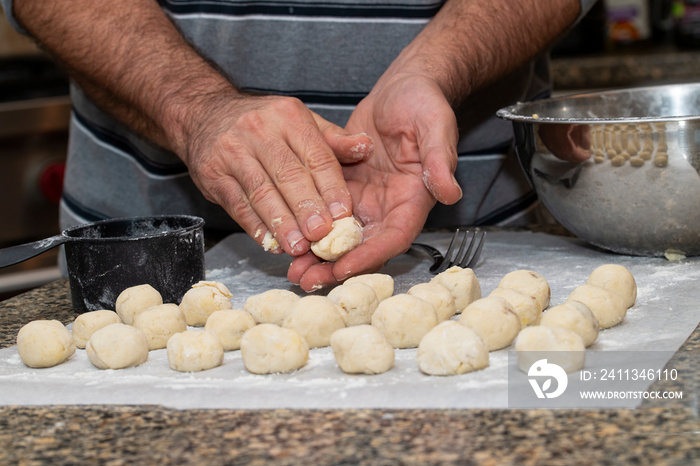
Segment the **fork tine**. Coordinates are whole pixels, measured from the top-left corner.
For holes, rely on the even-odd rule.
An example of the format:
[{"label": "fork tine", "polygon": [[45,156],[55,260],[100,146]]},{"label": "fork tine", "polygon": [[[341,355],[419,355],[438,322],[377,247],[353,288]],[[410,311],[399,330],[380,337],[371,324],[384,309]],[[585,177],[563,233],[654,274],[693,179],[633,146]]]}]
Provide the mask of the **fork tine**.
[{"label": "fork tine", "polygon": [[451,261],[451,265],[459,265],[460,267],[466,257],[468,257],[473,247],[473,242],[474,236],[470,230],[465,231],[459,251]]},{"label": "fork tine", "polygon": [[470,231],[466,231],[463,238],[461,247],[456,256],[452,260],[453,265],[457,265],[462,267],[462,264],[466,262],[466,258],[470,256],[472,250],[474,245],[475,234]]},{"label": "fork tine", "polygon": [[[470,268],[476,264],[481,254],[484,242],[485,232],[476,232],[472,238],[469,248],[465,255],[461,258],[459,265],[463,268]],[[471,251],[476,243],[477,247],[474,251],[473,255],[470,255]]]},{"label": "fork tine", "polygon": [[453,251],[457,242],[457,240],[460,234],[460,230],[458,228],[454,234],[442,261],[439,266],[434,272],[436,274],[441,273],[454,264],[451,259]]}]

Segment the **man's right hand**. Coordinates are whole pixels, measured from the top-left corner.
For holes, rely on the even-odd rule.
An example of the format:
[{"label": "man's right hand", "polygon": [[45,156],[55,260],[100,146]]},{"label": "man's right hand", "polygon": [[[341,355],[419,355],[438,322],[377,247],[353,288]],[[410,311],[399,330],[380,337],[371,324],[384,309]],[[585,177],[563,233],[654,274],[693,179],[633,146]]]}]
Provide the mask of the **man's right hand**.
[{"label": "man's right hand", "polygon": [[220,205],[252,236],[260,243],[266,231],[270,231],[287,254],[298,256],[309,251],[310,241],[317,241],[330,232],[332,220],[352,215],[352,202],[339,162],[357,162],[368,155],[372,147],[371,138],[363,134],[348,136],[346,131],[330,123],[311,111],[299,100],[287,97],[239,95],[229,98],[217,98],[208,108],[207,114],[187,140],[183,158],[188,166],[192,178],[207,199]]},{"label": "man's right hand", "polygon": [[69,73],[71,77],[95,103],[135,131],[178,155],[187,165],[194,181],[208,199],[223,206],[236,222],[262,244],[265,232],[271,231],[285,252],[299,256],[308,251],[310,242],[321,238],[331,230],[332,219],[351,215],[353,205],[338,162],[356,161],[369,153],[372,141],[365,135],[351,137],[343,130],[317,116],[295,98],[250,96],[240,92],[214,67],[195,51],[174,26],[157,3],[150,0],[55,0],[51,2],[24,0],[13,5],[16,18]]}]

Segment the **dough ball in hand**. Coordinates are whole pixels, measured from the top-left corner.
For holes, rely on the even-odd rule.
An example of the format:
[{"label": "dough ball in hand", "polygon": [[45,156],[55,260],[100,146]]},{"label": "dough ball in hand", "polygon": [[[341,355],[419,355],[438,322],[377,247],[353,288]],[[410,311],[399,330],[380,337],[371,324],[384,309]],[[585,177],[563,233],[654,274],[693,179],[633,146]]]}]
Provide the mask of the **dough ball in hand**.
[{"label": "dough ball in hand", "polygon": [[605,264],[595,269],[590,275],[586,282],[586,284],[600,287],[616,293],[623,299],[624,305],[628,308],[632,307],[636,301],[637,291],[636,281],[632,273],[623,266],[615,264]]},{"label": "dough ball in hand", "polygon": [[240,350],[240,344],[243,334],[248,330],[256,325],[254,318],[247,312],[239,309],[228,309],[216,311],[209,317],[205,326],[205,331],[215,334],[219,339],[222,344],[224,351]]},{"label": "dough ball in hand", "polygon": [[343,372],[352,374],[356,373],[371,374],[379,374],[392,369],[395,357],[394,349],[386,340],[379,330],[370,325],[360,325],[337,330],[331,337],[330,344],[339,367]]},{"label": "dough ball in hand", "polygon": [[21,328],[17,336],[17,348],[20,358],[26,366],[34,368],[43,368],[52,367],[62,363],[75,353],[76,348],[72,334],[62,323],[56,320],[37,320],[28,323]]},{"label": "dough ball in hand", "polygon": [[517,353],[519,370],[527,374],[533,363],[546,358],[548,363],[557,364],[568,373],[574,372],[582,369],[585,361],[585,346],[580,336],[574,332],[565,328],[557,327],[535,326],[522,329],[517,338],[514,346]]},{"label": "dough ball in hand", "polygon": [[213,312],[223,309],[232,309],[232,304],[230,300],[232,296],[231,292],[222,283],[211,281],[200,281],[192,286],[184,295],[180,304],[180,307],[186,319],[187,325],[192,326],[200,327],[205,325],[208,318]]},{"label": "dough ball in hand", "polygon": [[220,366],[223,361],[224,353],[223,346],[216,335],[203,330],[189,330],[174,335],[168,340],[167,347],[167,355],[169,366],[173,370],[181,372],[196,372],[211,369]]},{"label": "dough ball in hand", "polygon": [[372,317],[371,324],[377,328],[394,348],[413,348],[417,347],[424,335],[439,323],[436,311],[430,303],[414,296],[406,294],[397,294],[381,302]]},{"label": "dough ball in hand", "polygon": [[505,299],[512,307],[514,312],[520,319],[522,328],[532,325],[538,325],[541,319],[542,313],[535,299],[531,296],[511,288],[499,288],[492,291],[489,296],[494,297],[499,297]]},{"label": "dough ball in hand", "polygon": [[450,291],[444,286],[438,283],[420,283],[410,288],[407,292],[407,294],[420,298],[432,304],[438,316],[438,321],[442,322],[449,319],[456,314],[456,309],[454,297]]},{"label": "dough ball in hand", "polygon": [[461,314],[459,323],[473,329],[485,343],[489,351],[494,351],[509,346],[521,330],[521,323],[520,319],[506,299],[494,296],[489,296],[473,302]]},{"label": "dough ball in hand", "polygon": [[134,318],[136,314],[150,307],[163,304],[162,295],[154,288],[148,284],[143,284],[124,289],[119,295],[116,300],[115,309],[121,320],[125,324],[129,325],[133,324]]},{"label": "dough ball in hand", "polygon": [[393,277],[387,274],[377,273],[373,273],[369,274],[363,274],[348,278],[344,283],[345,284],[360,282],[370,285],[374,290],[377,296],[378,301],[380,302],[390,297],[394,294],[394,286],[395,286]]},{"label": "dough ball in hand", "polygon": [[114,323],[94,332],[86,346],[86,352],[89,359],[94,366],[100,369],[122,369],[137,366],[147,361],[149,351],[147,338],[142,331],[132,326],[120,323]]},{"label": "dough ball in hand", "polygon": [[261,293],[248,297],[244,303],[243,310],[247,311],[254,318],[257,323],[268,323],[282,326],[289,309],[300,297],[292,291],[280,289],[272,289]]},{"label": "dough ball in hand", "polygon": [[345,311],[328,297],[312,295],[302,297],[291,306],[289,310],[283,326],[300,334],[311,348],[324,347],[329,346],[331,336],[335,331],[345,327]]},{"label": "dough ball in hand", "polygon": [[307,363],[309,352],[309,346],[298,332],[271,324],[261,324],[252,328],[245,333],[241,341],[241,355],[245,367],[249,372],[257,374],[265,374],[289,372],[299,369]]},{"label": "dough ball in hand", "polygon": [[187,330],[187,326],[184,315],[178,305],[170,303],[149,308],[136,315],[134,321],[133,326],[139,329],[145,334],[148,341],[149,350],[152,350],[165,348],[170,337],[177,333],[183,332]]},{"label": "dough ball in hand", "polygon": [[617,325],[623,321],[627,311],[627,307],[622,297],[614,292],[598,286],[585,284],[576,287],[566,300],[569,301],[578,301],[586,305],[594,315],[600,327],[604,329]]},{"label": "dough ball in hand", "polygon": [[472,269],[453,266],[433,277],[429,283],[437,283],[446,287],[452,294],[455,300],[456,313],[460,313],[471,303],[481,297],[481,289],[477,278]]},{"label": "dough ball in hand", "polygon": [[424,374],[442,376],[462,374],[485,368],[489,363],[489,350],[479,336],[471,329],[452,320],[441,323],[425,335],[418,346],[417,359],[419,368]]},{"label": "dough ball in hand", "polygon": [[563,327],[575,332],[581,337],[586,347],[594,343],[598,336],[599,332],[599,325],[597,320],[589,308],[584,304],[578,301],[568,301],[563,304],[552,307],[543,315],[540,325],[544,326]]},{"label": "dough ball in hand", "polygon": [[365,283],[359,282],[345,283],[336,287],[330,291],[327,297],[341,307],[346,312],[345,322],[347,326],[351,326],[369,324],[372,316],[378,305],[379,301],[373,288]]},{"label": "dough ball in hand", "polygon": [[79,315],[74,322],[72,326],[72,333],[75,344],[77,348],[84,349],[88,341],[94,332],[108,325],[115,323],[123,323],[116,312],[109,310],[98,310],[94,311],[88,312]]},{"label": "dough ball in hand", "polygon": [[542,275],[537,272],[528,270],[516,270],[505,275],[500,282],[498,288],[508,288],[515,289],[534,298],[540,311],[544,311],[548,306],[550,301],[551,293],[550,287],[547,281]]},{"label": "dough ball in hand", "polygon": [[320,240],[311,243],[311,250],[316,256],[327,261],[335,261],[343,255],[361,244],[363,239],[362,227],[354,217],[348,217],[333,221],[332,229],[330,233]]}]

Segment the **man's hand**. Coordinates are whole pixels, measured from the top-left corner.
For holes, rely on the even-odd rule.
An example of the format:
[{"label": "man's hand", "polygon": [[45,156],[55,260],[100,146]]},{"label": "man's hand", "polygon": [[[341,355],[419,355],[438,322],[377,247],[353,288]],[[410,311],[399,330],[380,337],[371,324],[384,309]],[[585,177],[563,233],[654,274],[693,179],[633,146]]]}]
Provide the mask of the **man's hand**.
[{"label": "man's hand", "polygon": [[208,199],[219,204],[261,245],[266,232],[271,231],[284,251],[295,256],[307,252],[311,241],[319,239],[331,230],[332,219],[350,215],[353,206],[338,162],[357,160],[369,153],[372,141],[365,135],[351,137],[342,129],[313,114],[297,99],[286,97],[259,97],[242,93],[200,55],[181,35],[156,2],[148,0],[95,1],[85,0],[56,0],[48,3],[35,0],[25,0],[14,4],[15,16],[69,72],[73,80],[102,108],[139,133],[178,155],[187,165],[194,181]]},{"label": "man's hand", "polygon": [[343,169],[353,199],[355,215],[365,224],[365,243],[333,263],[322,263],[310,253],[295,259],[288,270],[288,279],[308,290],[336,283],[354,274],[376,270],[390,258],[406,250],[421,230],[428,213],[436,201],[451,205],[462,197],[453,175],[457,160],[456,147],[458,131],[453,108],[459,106],[470,94],[519,67],[539,53],[575,19],[580,7],[578,0],[494,0],[487,2],[476,0],[448,0],[433,19],[401,53],[382,76],[368,96],[357,107],[345,128],[350,132],[365,131],[372,137],[376,146],[371,157]]},{"label": "man's hand", "polygon": [[343,169],[353,201],[355,215],[364,226],[364,243],[342,257],[336,263],[322,263],[311,254],[294,259],[287,277],[307,291],[335,283],[355,274],[377,270],[389,259],[407,250],[420,231],[430,210],[437,200],[446,204],[452,204],[461,198],[461,190],[453,176],[457,161],[456,146],[458,132],[454,114],[437,84],[424,76],[401,74],[379,82],[372,92],[357,106],[346,127],[349,132],[366,131],[374,140],[374,150],[369,158],[353,164],[346,164]]},{"label": "man's hand", "polygon": [[207,116],[187,140],[185,160],[193,180],[207,199],[220,205],[252,236],[261,244],[265,232],[270,231],[281,246],[271,252],[286,252],[291,255],[300,255],[309,251],[310,241],[319,240],[330,232],[332,220],[350,215],[352,211],[352,202],[339,162],[355,162],[367,156],[372,147],[370,138],[366,135],[348,136],[346,131],[328,122],[312,112],[297,99],[284,97],[239,95],[229,99],[219,97],[209,108]]}]

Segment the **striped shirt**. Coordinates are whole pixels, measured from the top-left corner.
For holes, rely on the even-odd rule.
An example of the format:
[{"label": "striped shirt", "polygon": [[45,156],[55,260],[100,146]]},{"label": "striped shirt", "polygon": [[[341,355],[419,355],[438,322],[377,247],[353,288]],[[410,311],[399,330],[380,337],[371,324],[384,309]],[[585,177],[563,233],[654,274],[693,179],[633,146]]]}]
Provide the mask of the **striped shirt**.
[{"label": "striped shirt", "polygon": [[[252,0],[159,0],[160,5],[186,38],[200,53],[223,69],[242,90],[297,97],[311,109],[330,121],[344,126],[355,106],[370,90],[390,63],[440,9],[443,1],[417,0],[298,0],[294,1]],[[70,91],[73,103],[67,165],[61,209],[61,227],[112,217],[181,213],[203,216],[209,229],[232,231],[239,229],[222,208],[205,200],[190,178],[184,164],[173,154],[138,136],[101,110],[73,84]],[[547,60],[542,56],[473,97],[456,111],[461,132],[458,146],[459,162],[456,177],[465,192],[462,200],[454,206],[437,205],[430,215],[427,226],[444,227],[456,225],[511,224],[526,221],[523,215],[537,202],[509,148],[512,137],[511,123],[495,118],[495,110],[513,103],[547,96],[549,87]],[[6,12],[11,11],[12,0],[2,0]]]}]

